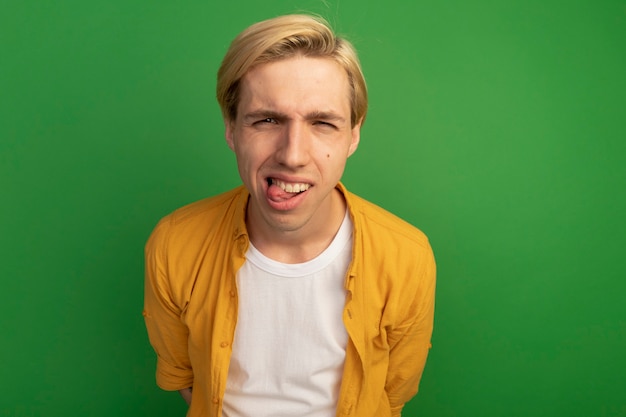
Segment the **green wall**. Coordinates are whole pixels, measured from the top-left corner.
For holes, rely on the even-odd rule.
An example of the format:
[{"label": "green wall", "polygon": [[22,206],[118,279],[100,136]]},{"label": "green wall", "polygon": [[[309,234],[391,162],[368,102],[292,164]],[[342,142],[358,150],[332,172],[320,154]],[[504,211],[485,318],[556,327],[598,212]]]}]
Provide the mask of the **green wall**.
[{"label": "green wall", "polygon": [[359,48],[371,94],[371,105],[360,148],[350,162],[344,180],[352,190],[409,220],[430,235],[438,262],[437,313],[433,347],[418,396],[407,406],[405,415],[447,417],[626,416],[626,4],[624,0],[568,1],[368,1],[364,0],[198,1],[31,1],[3,2],[0,14],[0,330],[0,416],[183,416],[185,407],[177,395],[160,391],[154,384],[154,358],[142,323],[143,245],[156,221],[174,208],[239,184],[233,158],[223,139],[223,127],[214,98],[215,71],[232,37],[251,22],[302,9],[323,14]]}]

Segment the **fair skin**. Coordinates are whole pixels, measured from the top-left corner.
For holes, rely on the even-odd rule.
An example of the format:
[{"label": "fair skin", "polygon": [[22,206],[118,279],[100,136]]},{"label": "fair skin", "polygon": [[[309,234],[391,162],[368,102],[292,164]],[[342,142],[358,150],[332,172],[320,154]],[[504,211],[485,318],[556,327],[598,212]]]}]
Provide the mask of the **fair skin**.
[{"label": "fair skin", "polygon": [[[335,188],[342,175],[348,158],[358,147],[361,123],[351,124],[350,88],[346,71],[332,59],[297,56],[253,67],[242,79],[236,120],[225,120],[227,145],[235,152],[241,179],[250,192],[246,221],[250,238],[255,247],[268,257],[283,263],[301,263],[315,258],[330,244],[341,224],[346,210],[346,204],[340,192]],[[187,404],[191,403],[192,394],[191,387],[179,391]]]},{"label": "fair skin", "polygon": [[349,82],[345,70],[332,59],[297,56],[254,67],[243,77],[236,120],[225,120],[227,144],[236,154],[240,176],[251,195],[248,206],[246,223],[251,241],[266,256],[283,263],[298,263],[308,261],[322,252],[332,240],[342,221],[346,207],[342,195],[335,187],[342,175],[348,158],[357,148],[360,137],[360,122],[352,126]]},{"label": "fair skin", "polygon": [[179,392],[182,397],[186,402],[189,407],[191,405],[192,393],[192,387],[180,390],[179,391]]}]

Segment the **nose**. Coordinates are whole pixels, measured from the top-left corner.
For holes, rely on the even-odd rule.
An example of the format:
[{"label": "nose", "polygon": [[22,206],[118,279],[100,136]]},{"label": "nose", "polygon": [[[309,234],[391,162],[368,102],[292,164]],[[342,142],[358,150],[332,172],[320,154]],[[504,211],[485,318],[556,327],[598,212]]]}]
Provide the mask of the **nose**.
[{"label": "nose", "polygon": [[311,141],[311,135],[305,124],[296,122],[288,124],[285,128],[280,139],[280,143],[276,155],[277,161],[284,166],[292,168],[296,168],[304,166],[309,162]]}]

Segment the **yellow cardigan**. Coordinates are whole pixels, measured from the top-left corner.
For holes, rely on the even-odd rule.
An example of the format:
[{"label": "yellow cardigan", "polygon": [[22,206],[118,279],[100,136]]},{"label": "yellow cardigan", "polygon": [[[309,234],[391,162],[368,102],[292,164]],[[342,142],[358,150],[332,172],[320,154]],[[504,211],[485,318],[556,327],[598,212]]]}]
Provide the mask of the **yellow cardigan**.
[{"label": "yellow cardigan", "polygon": [[[242,186],[223,194],[185,206],[162,219],[154,230],[146,246],[146,267],[144,315],[150,341],[157,354],[157,385],[166,390],[179,390],[193,386],[193,400],[188,413],[189,417],[220,417],[237,317],[236,273],[244,262],[248,245],[245,218],[248,191]],[[341,183],[338,187],[345,197],[354,228],[352,261],[345,279],[347,295],[343,319],[349,338],[336,416],[371,417],[400,416],[403,405],[416,394],[429,349],[433,325],[435,281],[435,264],[431,248],[425,235],[416,228],[377,206],[347,191]]]}]

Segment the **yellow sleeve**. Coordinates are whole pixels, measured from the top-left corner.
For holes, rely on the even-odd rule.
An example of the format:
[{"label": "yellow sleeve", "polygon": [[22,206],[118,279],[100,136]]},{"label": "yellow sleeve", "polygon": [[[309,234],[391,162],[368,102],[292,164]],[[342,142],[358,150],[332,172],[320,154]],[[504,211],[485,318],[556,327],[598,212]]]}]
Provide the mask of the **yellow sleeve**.
[{"label": "yellow sleeve", "polygon": [[165,390],[180,390],[193,385],[193,373],[188,353],[188,329],[181,319],[182,307],[172,297],[171,281],[168,272],[167,246],[168,242],[169,222],[166,218],[159,223],[148,240],[145,249],[145,278],[144,307],[143,314],[150,342],[157,355],[157,368],[156,375],[157,385]]},{"label": "yellow sleeve", "polygon": [[435,261],[430,247],[424,266],[416,278],[421,280],[416,292],[409,319],[406,324],[393,331],[394,335],[389,335],[390,342],[389,365],[385,388],[391,405],[392,416],[399,417],[404,406],[417,392],[418,388],[431,344],[431,337],[433,329],[435,294],[436,272]]}]

